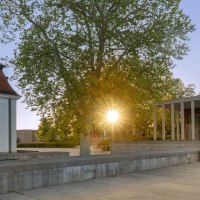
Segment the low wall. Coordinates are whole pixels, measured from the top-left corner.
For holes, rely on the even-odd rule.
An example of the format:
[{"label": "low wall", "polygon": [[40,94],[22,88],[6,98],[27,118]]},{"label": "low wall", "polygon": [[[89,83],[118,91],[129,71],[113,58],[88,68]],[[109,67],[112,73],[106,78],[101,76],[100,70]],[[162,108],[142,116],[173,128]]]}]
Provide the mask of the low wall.
[{"label": "low wall", "polygon": [[69,156],[69,152],[40,152],[34,151],[36,152],[27,151],[27,153],[25,150],[21,151],[21,153],[0,153],[0,161],[7,160],[27,160],[35,158],[41,158],[39,159],[45,158],[43,159],[48,158],[63,158],[67,156]]},{"label": "low wall", "polygon": [[146,154],[171,152],[173,153],[177,152],[194,151],[200,151],[200,141],[135,141],[133,142],[113,142],[112,145],[112,149],[111,147],[112,154],[123,154],[146,153]]},{"label": "low wall", "polygon": [[0,166],[0,193],[4,193],[12,191],[17,191],[31,189],[56,185],[96,178],[108,176],[114,176],[119,174],[123,174],[159,168],[167,167],[189,163],[199,161],[199,153],[196,151],[189,151],[182,153],[167,153],[151,155],[142,154],[138,155],[105,155],[85,157],[70,157],[60,160],[35,160],[17,161],[9,162],[1,161]]}]

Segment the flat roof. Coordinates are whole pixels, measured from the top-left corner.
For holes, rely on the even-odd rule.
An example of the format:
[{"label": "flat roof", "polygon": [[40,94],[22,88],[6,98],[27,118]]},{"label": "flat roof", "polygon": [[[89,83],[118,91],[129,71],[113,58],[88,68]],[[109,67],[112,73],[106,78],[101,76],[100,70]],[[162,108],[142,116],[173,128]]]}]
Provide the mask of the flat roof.
[{"label": "flat roof", "polygon": [[189,108],[191,107],[191,103],[189,102],[193,101],[197,101],[195,103],[195,107],[200,107],[200,95],[196,95],[198,96],[187,97],[181,98],[170,100],[162,101],[153,103],[155,104],[153,105],[160,107],[158,106],[166,105],[166,107],[170,107],[171,104],[174,104],[175,108],[179,108],[180,107],[180,103],[184,103],[185,107],[185,108]]}]

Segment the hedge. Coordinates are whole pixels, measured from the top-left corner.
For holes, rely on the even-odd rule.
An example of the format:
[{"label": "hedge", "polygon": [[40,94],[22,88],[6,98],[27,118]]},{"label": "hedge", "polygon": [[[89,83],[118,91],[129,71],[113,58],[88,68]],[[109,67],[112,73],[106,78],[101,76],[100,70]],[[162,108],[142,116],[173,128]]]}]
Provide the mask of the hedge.
[{"label": "hedge", "polygon": [[73,141],[68,141],[70,142],[60,143],[19,143],[17,144],[17,148],[72,148],[77,146],[78,144]]},{"label": "hedge", "polygon": [[111,149],[111,140],[109,139],[105,139],[107,140],[102,140],[102,141],[98,143],[98,148],[99,146],[102,150],[103,151],[110,151]]}]

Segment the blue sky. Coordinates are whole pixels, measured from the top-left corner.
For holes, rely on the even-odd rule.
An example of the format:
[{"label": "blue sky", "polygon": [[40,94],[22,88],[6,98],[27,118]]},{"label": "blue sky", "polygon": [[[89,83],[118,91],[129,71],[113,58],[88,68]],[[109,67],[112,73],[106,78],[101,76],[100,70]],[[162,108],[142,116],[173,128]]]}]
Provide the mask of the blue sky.
[{"label": "blue sky", "polygon": [[183,60],[174,62],[178,65],[177,66],[173,71],[174,75],[174,77],[179,77],[183,80],[185,84],[194,83],[196,86],[196,92],[199,93],[200,91],[200,61],[199,63],[200,55],[200,14],[199,10],[200,6],[200,1],[198,0],[182,0],[181,6],[186,14],[189,15],[192,20],[192,23],[196,25],[196,31],[191,34],[190,35],[191,40],[189,42],[190,51],[189,51],[187,56],[185,56]]},{"label": "blue sky", "polygon": [[[179,78],[181,78],[186,85],[192,83],[196,84],[196,92],[200,94],[200,61],[199,63],[200,55],[200,10],[199,12],[200,4],[200,0],[182,0],[181,5],[182,8],[187,15],[189,15],[192,20],[192,24],[196,24],[196,31],[190,35],[191,39],[189,43],[190,51],[187,56],[185,56],[183,60],[179,61],[175,61],[175,62],[177,66],[173,69],[174,77]],[[39,121],[39,117],[37,116],[35,112],[31,112],[30,109],[26,109],[27,105],[24,103],[22,103],[23,97],[18,101],[17,106],[17,129],[37,129]],[[0,44],[0,57],[12,57],[13,53],[13,50],[15,46],[14,44],[10,44],[4,45]],[[9,77],[12,75],[12,71],[10,69],[6,69],[5,71],[4,69],[5,74]],[[17,90],[19,94],[21,94],[19,90],[15,87],[15,83],[11,81],[11,85]]]}]

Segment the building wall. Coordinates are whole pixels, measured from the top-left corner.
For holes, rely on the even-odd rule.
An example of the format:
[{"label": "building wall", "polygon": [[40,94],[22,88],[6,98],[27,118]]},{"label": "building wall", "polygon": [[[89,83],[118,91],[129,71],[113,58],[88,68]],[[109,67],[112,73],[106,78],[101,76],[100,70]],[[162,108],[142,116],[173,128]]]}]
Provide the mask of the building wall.
[{"label": "building wall", "polygon": [[11,150],[12,152],[16,152],[17,143],[16,142],[17,137],[16,136],[16,100],[14,99],[12,100],[11,101],[11,131],[12,135],[11,140]]},{"label": "building wall", "polygon": [[[187,140],[191,140],[192,135],[191,120],[191,109],[185,109],[184,113],[185,117],[184,115],[185,123],[185,139]],[[196,140],[200,140],[200,123],[198,117],[199,119],[200,113],[200,108],[195,108],[195,136]]]},{"label": "building wall", "polygon": [[0,152],[8,152],[9,149],[8,148],[9,141],[8,140],[8,122],[9,124],[8,119],[8,100],[6,99],[0,99]]},{"label": "building wall", "polygon": [[12,121],[9,121],[9,97],[1,97],[0,95],[0,152],[9,152],[9,148],[10,144],[9,139],[9,133],[11,130],[11,151],[14,152],[16,151],[16,99],[11,99],[11,116],[10,120]]},{"label": "building wall", "polygon": [[26,143],[39,142],[35,136],[35,134],[36,130],[28,130],[24,129],[26,130],[17,130],[17,142],[20,143]]}]

